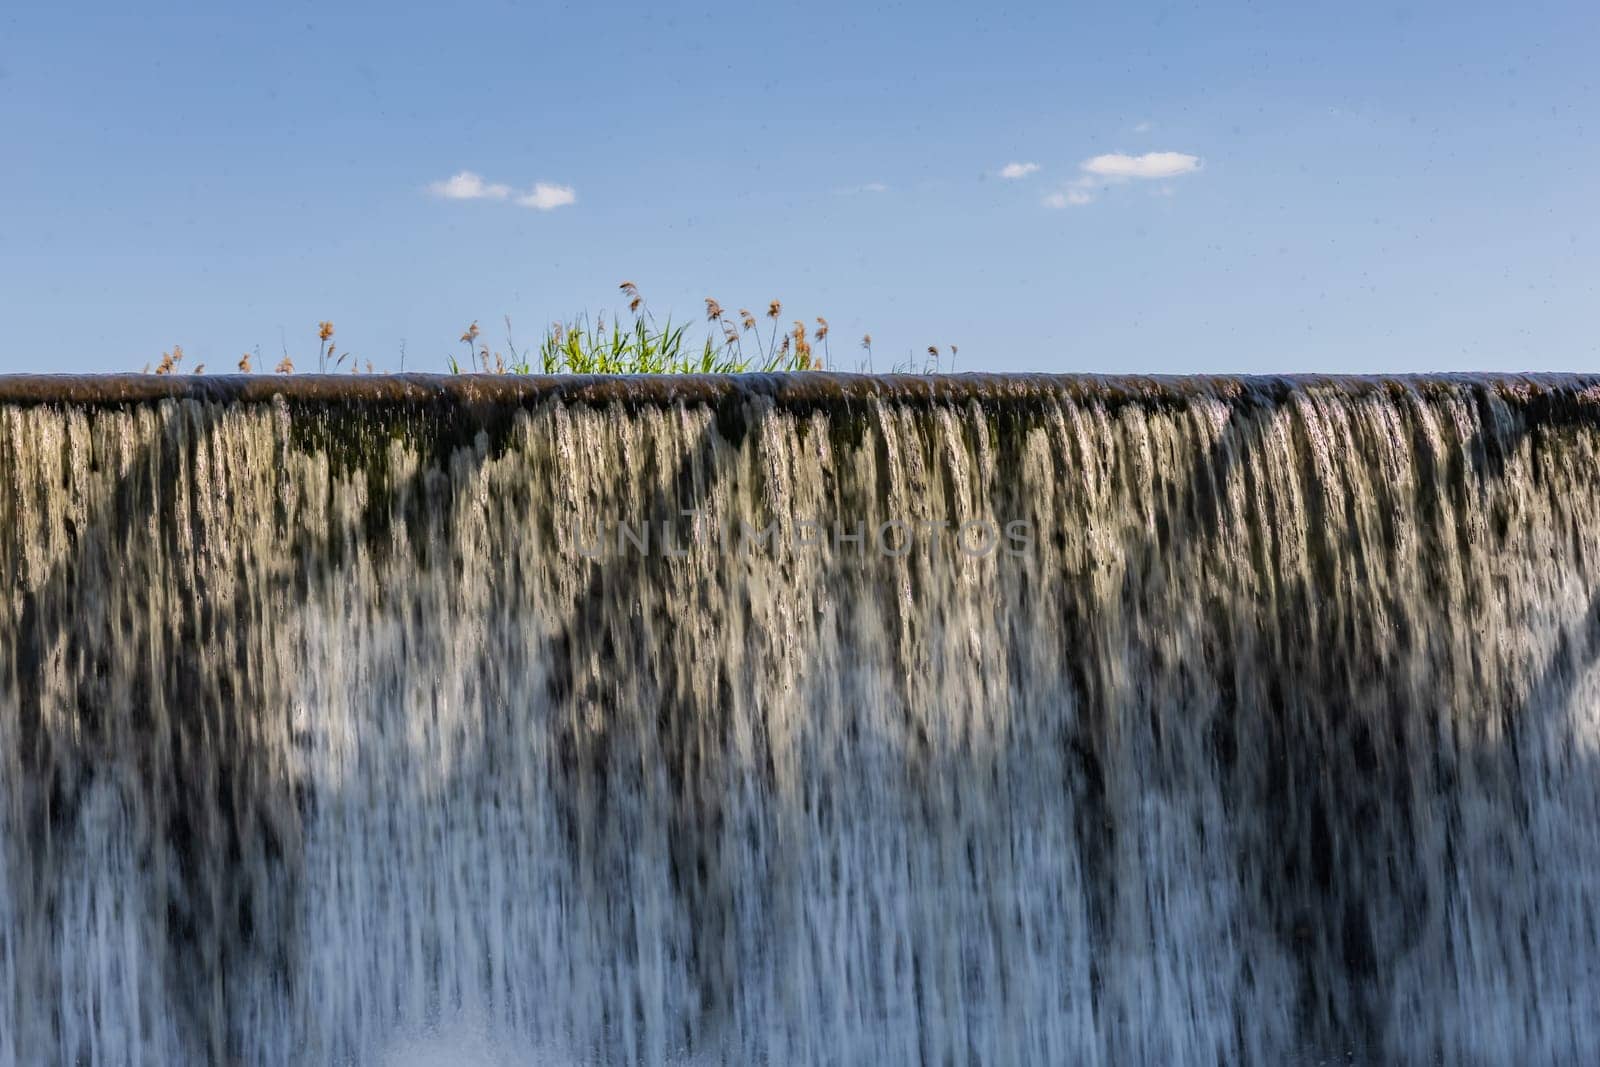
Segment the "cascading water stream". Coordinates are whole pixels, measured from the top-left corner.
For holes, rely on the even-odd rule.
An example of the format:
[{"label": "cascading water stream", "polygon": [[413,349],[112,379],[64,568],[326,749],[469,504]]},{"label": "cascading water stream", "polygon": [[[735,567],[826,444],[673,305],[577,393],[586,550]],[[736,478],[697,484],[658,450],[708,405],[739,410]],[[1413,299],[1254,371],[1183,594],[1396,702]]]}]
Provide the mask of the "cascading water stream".
[{"label": "cascading water stream", "polygon": [[1600,381],[1568,378],[1329,379],[867,378],[799,376],[676,380],[0,380],[0,1064],[377,1063],[964,1063],[1595,1062],[1600,1032]]}]

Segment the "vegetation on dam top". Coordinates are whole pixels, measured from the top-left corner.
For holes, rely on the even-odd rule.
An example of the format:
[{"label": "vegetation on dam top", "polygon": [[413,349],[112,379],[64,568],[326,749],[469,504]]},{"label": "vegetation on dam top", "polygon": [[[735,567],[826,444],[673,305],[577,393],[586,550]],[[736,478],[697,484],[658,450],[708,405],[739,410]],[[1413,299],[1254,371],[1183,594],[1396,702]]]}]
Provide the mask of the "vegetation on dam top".
[{"label": "vegetation on dam top", "polygon": [[[783,327],[784,305],[779,299],[769,300],[761,317],[746,307],[729,312],[715,297],[704,298],[706,334],[698,340],[690,336],[688,323],[656,318],[635,283],[626,280],[619,285],[631,322],[620,313],[585,314],[550,323],[534,346],[519,345],[510,316],[504,316],[504,342],[492,344],[475,318],[458,338],[459,349],[446,352],[438,365],[452,373],[539,374],[687,374],[808,371],[839,367],[833,356],[830,324],[825,317],[794,319],[791,327]],[[315,368],[318,373],[374,374],[386,370],[370,358],[340,347],[333,321],[318,322]],[[928,345],[922,355],[905,354],[891,369],[901,372],[943,370],[946,351],[953,371],[959,346]],[[143,372],[166,376],[185,372],[186,353],[177,344]],[[308,360],[298,365],[286,342],[272,372],[286,376],[312,367]],[[259,346],[238,359],[237,370],[246,374],[269,369]],[[873,339],[869,332],[860,338],[857,370],[873,371]],[[206,362],[189,360],[190,373],[204,374]],[[406,353],[402,342],[398,370],[406,372]]]}]

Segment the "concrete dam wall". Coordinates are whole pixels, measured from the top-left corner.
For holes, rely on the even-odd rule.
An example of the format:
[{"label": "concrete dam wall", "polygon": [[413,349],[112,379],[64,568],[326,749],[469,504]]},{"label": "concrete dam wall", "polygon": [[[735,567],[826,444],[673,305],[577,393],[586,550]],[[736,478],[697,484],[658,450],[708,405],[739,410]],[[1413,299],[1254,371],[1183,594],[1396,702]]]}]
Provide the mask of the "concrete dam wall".
[{"label": "concrete dam wall", "polygon": [[1580,1063],[1600,1056],[1600,380],[1562,377],[1329,378],[863,377],[812,374],[726,378],[0,378],[0,1064],[569,1063],[685,1064]]}]

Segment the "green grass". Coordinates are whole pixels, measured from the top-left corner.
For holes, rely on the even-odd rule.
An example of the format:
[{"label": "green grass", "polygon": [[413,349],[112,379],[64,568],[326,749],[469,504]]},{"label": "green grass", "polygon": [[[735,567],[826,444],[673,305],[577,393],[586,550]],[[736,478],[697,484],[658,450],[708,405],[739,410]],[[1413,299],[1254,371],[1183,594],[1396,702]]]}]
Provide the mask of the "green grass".
[{"label": "green grass", "polygon": [[[547,326],[536,345],[524,348],[515,342],[510,317],[505,317],[505,348],[491,348],[475,320],[459,338],[464,352],[444,357],[451,373],[532,374],[714,374],[819,370],[835,366],[829,346],[829,324],[817,316],[814,328],[797,319],[789,330],[781,327],[782,302],[772,299],[761,318],[746,308],[730,314],[714,299],[706,297],[705,334],[691,334],[689,323],[657,322],[633,282],[624,282],[618,287],[626,300],[631,322],[618,315],[581,316]],[[320,373],[376,373],[373,362],[336,348],[334,323],[319,321],[315,368]],[[927,346],[927,360],[909,354],[890,369],[898,372],[927,373],[942,370],[940,348]],[[156,374],[180,374],[185,353],[176,345],[153,369]],[[259,347],[238,359],[237,370],[247,374],[268,369]],[[855,370],[872,371],[873,346],[870,333],[860,340],[863,356]],[[297,370],[285,344],[282,359],[271,369],[283,375]],[[402,341],[399,370],[407,370],[406,351]],[[954,370],[956,345],[949,345],[950,370]],[[206,365],[199,363],[186,373],[203,375]]]},{"label": "green grass", "polygon": [[[536,349],[518,350],[509,318],[505,319],[508,354],[490,350],[475,321],[459,339],[468,352],[465,366],[453,356],[449,361],[452,372],[611,374],[734,373],[757,371],[798,371],[822,368],[822,359],[815,357],[807,325],[797,319],[791,331],[780,331],[781,301],[769,302],[765,331],[754,314],[744,308],[730,316],[714,298],[705,299],[708,334],[702,338],[690,338],[687,323],[675,325],[670,318],[658,325],[634,282],[624,281],[619,286],[633,320],[626,326],[617,315],[608,323],[603,313],[591,321],[586,315],[547,327]],[[828,331],[827,320],[818,317],[814,340],[826,347]]]},{"label": "green grass", "polygon": [[649,316],[638,316],[628,325],[584,316],[548,327],[535,348],[518,350],[507,323],[507,354],[482,343],[475,323],[462,337],[466,358],[449,357],[449,368],[453,373],[474,372],[525,374],[660,374],[725,373],[811,369],[816,366],[807,353],[796,354],[792,342],[763,348],[755,339],[746,344],[744,336],[691,338],[688,324],[674,324],[670,318],[658,325]]}]

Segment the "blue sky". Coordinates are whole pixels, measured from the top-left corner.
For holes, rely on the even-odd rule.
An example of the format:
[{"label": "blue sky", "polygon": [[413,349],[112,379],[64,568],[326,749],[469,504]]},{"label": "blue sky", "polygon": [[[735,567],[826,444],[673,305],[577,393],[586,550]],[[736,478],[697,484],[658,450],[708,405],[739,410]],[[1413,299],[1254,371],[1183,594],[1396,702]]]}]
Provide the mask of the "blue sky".
[{"label": "blue sky", "polygon": [[836,366],[855,368],[860,334],[871,331],[879,371],[931,344],[960,346],[956,370],[1215,372],[1600,369],[1600,4],[1554,4],[864,4],[407,4],[95,5],[12,0],[0,19],[0,370],[137,370],[175,343],[216,372],[256,345],[274,362],[285,343],[303,369],[314,360],[317,321],[334,320],[343,346],[389,370],[441,370],[464,325],[476,318],[497,345],[508,313],[526,342],[550,319],[622,305],[617,282],[636,280],[657,315],[699,316],[703,297],[758,309],[781,297],[785,318],[828,316]]}]

